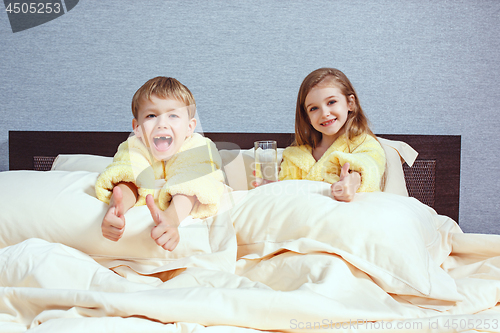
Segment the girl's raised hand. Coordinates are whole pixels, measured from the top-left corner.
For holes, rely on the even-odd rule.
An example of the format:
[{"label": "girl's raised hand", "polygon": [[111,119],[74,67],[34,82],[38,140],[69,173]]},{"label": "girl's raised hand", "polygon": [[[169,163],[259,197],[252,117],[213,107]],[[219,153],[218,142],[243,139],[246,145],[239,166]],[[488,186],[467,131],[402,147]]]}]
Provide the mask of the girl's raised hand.
[{"label": "girl's raised hand", "polygon": [[359,187],[361,183],[361,175],[357,172],[349,172],[350,163],[345,163],[341,170],[340,178],[338,182],[332,184],[331,189],[332,195],[337,201],[348,202],[352,201],[356,192]]}]

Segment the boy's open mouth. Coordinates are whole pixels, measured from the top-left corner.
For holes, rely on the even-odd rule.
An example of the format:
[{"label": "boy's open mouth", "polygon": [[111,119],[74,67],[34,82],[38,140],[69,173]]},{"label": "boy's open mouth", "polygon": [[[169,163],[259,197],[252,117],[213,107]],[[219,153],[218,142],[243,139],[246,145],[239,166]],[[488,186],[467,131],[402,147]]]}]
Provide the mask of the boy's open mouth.
[{"label": "boy's open mouth", "polygon": [[156,149],[160,151],[164,151],[168,150],[172,143],[173,139],[171,136],[158,136],[153,138],[154,146],[155,144]]}]

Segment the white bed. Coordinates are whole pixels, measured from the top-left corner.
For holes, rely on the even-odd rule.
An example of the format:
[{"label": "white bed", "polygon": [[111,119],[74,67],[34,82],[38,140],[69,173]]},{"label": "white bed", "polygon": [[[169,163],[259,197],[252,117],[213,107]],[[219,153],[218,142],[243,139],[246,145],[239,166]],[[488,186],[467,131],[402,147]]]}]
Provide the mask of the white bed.
[{"label": "white bed", "polygon": [[[100,157],[84,155],[59,156],[51,172],[20,170],[0,173],[1,194],[0,241],[0,332],[335,332],[500,332],[500,235],[463,234],[455,221],[400,191],[401,176],[394,176],[392,192],[358,194],[352,203],[341,203],[329,198],[329,184],[305,181],[285,181],[247,190],[246,165],[252,161],[249,151],[236,152],[227,149],[220,153],[225,160],[229,183],[241,190],[226,193],[218,216],[181,226],[181,242],[174,252],[165,252],[150,240],[149,233],[153,222],[146,207],[136,207],[126,214],[126,233],[117,244],[104,239],[100,233],[100,224],[107,205],[94,198],[93,185],[100,169],[108,161]],[[403,155],[411,165],[412,152],[400,148],[397,160]],[[401,168],[400,159],[395,168]]]}]

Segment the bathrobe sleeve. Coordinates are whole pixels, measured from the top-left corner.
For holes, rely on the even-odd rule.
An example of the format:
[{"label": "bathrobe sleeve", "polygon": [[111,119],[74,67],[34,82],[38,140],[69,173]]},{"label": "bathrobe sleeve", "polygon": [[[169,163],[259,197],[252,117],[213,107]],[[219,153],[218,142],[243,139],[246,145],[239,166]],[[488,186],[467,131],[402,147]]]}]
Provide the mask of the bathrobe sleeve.
[{"label": "bathrobe sleeve", "polygon": [[350,144],[351,153],[348,149],[332,151],[324,162],[324,166],[321,170],[323,179],[329,183],[333,183],[339,181],[340,171],[345,162],[350,164],[350,170],[359,172],[361,175],[361,184],[357,192],[372,192],[381,190],[381,182],[385,169],[386,162],[385,153],[379,142],[373,137],[369,135],[363,135],[355,138]]},{"label": "bathrobe sleeve", "polygon": [[160,191],[158,201],[159,207],[163,210],[169,206],[172,196],[178,194],[182,194],[188,196],[196,196],[197,200],[192,210],[190,215],[196,218],[204,218],[215,214],[219,207],[222,195],[225,189],[224,180],[224,175],[221,170],[221,158],[215,145],[211,140],[195,133],[189,141],[185,143],[181,149],[165,166],[165,175],[166,183]]},{"label": "bathrobe sleeve", "polygon": [[306,179],[309,172],[312,167],[316,162],[313,157],[311,151],[313,150],[308,146],[290,146],[285,149],[283,153],[283,159],[280,167],[279,180],[289,180]]},{"label": "bathrobe sleeve", "polygon": [[111,164],[100,174],[96,182],[95,187],[96,195],[98,199],[109,204],[113,189],[117,185],[121,182],[129,182],[135,184],[138,190],[138,199],[135,205],[137,206],[145,204],[145,197],[149,194],[155,195],[155,179],[161,178],[162,169],[161,162],[154,163],[147,149],[139,138],[132,136],[126,141],[120,144]]},{"label": "bathrobe sleeve", "polygon": [[361,175],[361,184],[357,192],[367,192],[380,191],[381,182],[385,169],[386,160],[384,150],[378,141],[373,137],[369,135],[360,135],[348,143],[343,136],[339,137],[328,149],[317,163],[312,155],[312,148],[307,145],[287,147],[283,153],[283,160],[279,177],[280,180],[295,179],[302,179],[320,181],[324,181],[332,184],[339,181],[341,169],[344,164],[348,162],[350,165],[350,170],[359,172]]}]

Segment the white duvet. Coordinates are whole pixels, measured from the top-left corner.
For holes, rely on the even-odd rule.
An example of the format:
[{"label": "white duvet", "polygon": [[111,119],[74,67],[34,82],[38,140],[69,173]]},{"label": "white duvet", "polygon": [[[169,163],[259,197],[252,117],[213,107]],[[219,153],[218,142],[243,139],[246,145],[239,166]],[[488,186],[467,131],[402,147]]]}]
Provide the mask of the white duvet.
[{"label": "white duvet", "polygon": [[93,185],[98,173],[82,172],[0,172],[0,182],[5,190],[0,199],[0,332],[286,332],[500,332],[500,235],[463,234],[455,222],[413,199],[388,193],[359,193],[352,203],[341,203],[329,198],[329,184],[305,181],[286,181],[264,186],[255,190],[227,193],[224,200],[225,209],[215,217],[180,227],[181,243],[173,253],[162,251],[148,236],[153,223],[146,207],[136,207],[127,213],[125,236],[116,244],[100,236],[100,222],[107,206],[93,196]]}]

